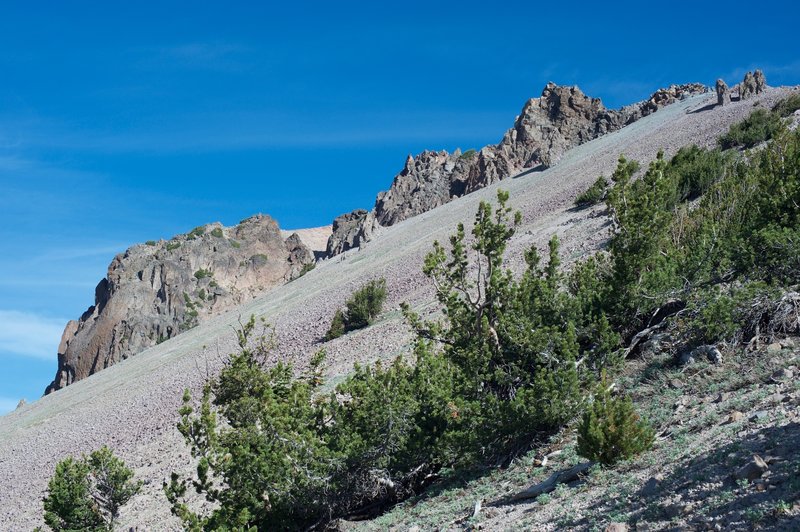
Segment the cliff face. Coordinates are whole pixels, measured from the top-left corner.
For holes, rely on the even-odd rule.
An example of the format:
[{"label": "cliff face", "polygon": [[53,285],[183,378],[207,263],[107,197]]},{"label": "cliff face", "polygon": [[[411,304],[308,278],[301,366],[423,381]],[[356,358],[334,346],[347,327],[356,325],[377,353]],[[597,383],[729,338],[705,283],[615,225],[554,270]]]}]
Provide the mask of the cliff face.
[{"label": "cliff face", "polygon": [[58,351],[58,370],[46,393],[59,389],[191,328],[209,317],[236,306],[266,289],[288,281],[302,273],[304,265],[314,262],[314,255],[301,241],[297,233],[283,239],[278,224],[268,216],[257,215],[229,229],[217,223],[199,227],[188,233],[169,240],[136,245],[115,257],[109,267],[107,276],[96,287],[94,304],[76,321],[68,321]]},{"label": "cliff face", "polygon": [[615,110],[607,110],[599,99],[587,97],[577,86],[559,86],[549,82],[539,98],[528,99],[512,126],[498,144],[487,146],[476,152],[425,151],[415,157],[409,156],[402,171],[396,175],[389,190],[379,193],[373,211],[358,210],[336,218],[326,254],[332,256],[370,241],[373,231],[379,226],[389,226],[432,209],[451,200],[528,169],[545,169],[557,163],[569,149],[610,132],[615,131],[680,99],[695,94],[706,92],[707,88],[700,84],[674,85],[656,92],[647,100]]}]

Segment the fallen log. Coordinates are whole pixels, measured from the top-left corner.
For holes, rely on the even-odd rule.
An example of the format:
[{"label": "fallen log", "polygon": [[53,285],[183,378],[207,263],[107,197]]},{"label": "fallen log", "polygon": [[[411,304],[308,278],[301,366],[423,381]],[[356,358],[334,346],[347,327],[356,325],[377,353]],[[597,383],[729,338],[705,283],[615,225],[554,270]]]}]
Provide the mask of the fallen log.
[{"label": "fallen log", "polygon": [[560,471],[552,474],[548,479],[512,496],[510,502],[527,499],[535,498],[542,494],[547,493],[554,490],[558,484],[570,482],[577,479],[589,470],[595,464],[592,462],[586,462],[575,466],[569,469]]}]

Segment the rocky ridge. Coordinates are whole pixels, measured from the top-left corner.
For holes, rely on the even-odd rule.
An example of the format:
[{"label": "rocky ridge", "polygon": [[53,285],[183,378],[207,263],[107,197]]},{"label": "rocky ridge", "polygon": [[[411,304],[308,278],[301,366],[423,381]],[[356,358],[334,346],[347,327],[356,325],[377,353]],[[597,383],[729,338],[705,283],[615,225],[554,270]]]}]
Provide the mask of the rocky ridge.
[{"label": "rocky ridge", "polygon": [[267,215],[255,215],[232,227],[225,227],[218,223],[204,225],[169,240],[153,241],[133,246],[113,259],[104,278],[95,288],[95,302],[79,319],[67,322],[58,350],[58,369],[45,394],[60,389],[193,327],[206,319],[243,303],[266,289],[286,282],[304,273],[306,266],[314,262],[314,255],[295,232],[284,239],[276,222]]},{"label": "rocky ridge", "polygon": [[543,170],[556,164],[569,149],[610,132],[615,131],[678,100],[708,91],[707,87],[698,83],[675,85],[657,91],[646,100],[615,110],[606,109],[600,99],[587,97],[577,86],[560,86],[551,82],[546,85],[540,97],[528,100],[513,125],[498,144],[466,152],[424,151],[415,157],[409,155],[402,171],[396,175],[389,190],[379,193],[372,211],[360,209],[336,218],[326,252],[329,257],[360,246],[371,239],[374,231],[381,226],[389,226],[437,207],[454,199],[526,170]]}]

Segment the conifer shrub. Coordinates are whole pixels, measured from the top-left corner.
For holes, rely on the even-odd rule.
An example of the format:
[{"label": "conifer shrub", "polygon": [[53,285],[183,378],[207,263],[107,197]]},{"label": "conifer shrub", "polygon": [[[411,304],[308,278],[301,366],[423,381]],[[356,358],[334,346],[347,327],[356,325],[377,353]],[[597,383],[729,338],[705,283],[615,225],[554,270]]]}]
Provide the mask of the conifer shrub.
[{"label": "conifer shrub", "polygon": [[577,196],[574,202],[575,206],[583,208],[597,204],[602,201],[609,183],[603,176],[600,176],[589,188]]},{"label": "conifer shrub", "polygon": [[386,297],[386,284],[385,279],[371,280],[352,294],[345,304],[345,310],[339,309],[335,312],[331,325],[325,337],[326,341],[337,338],[349,332],[370,326],[380,313]]},{"label": "conifer shrub", "polygon": [[780,114],[761,108],[755,110],[746,118],[742,121],[731,126],[728,132],[719,138],[719,144],[722,149],[741,148],[751,148],[760,143],[772,139],[775,134],[781,129],[782,125]]},{"label": "conifer shrub", "polygon": [[55,473],[49,482],[47,493],[43,500],[44,506],[44,522],[54,531],[71,531],[75,530],[102,531],[112,530],[120,509],[125,504],[140,490],[142,483],[133,480],[133,472],[105,446],[80,459],[68,457],[57,464]]},{"label": "conifer shrub", "polygon": [[772,111],[782,117],[787,117],[792,114],[800,108],[800,93],[797,92],[781,100],[773,106]]},{"label": "conifer shrub", "polygon": [[325,336],[326,341],[332,340],[338,338],[342,336],[346,333],[345,322],[345,317],[344,313],[341,309],[337,309],[334,314],[330,327]]},{"label": "conifer shrub", "polygon": [[629,397],[622,395],[614,396],[611,392],[611,387],[604,372],[592,401],[584,413],[578,429],[577,451],[579,455],[607,466],[612,465],[619,461],[633,457],[651,448],[654,438],[654,432],[647,422],[643,421],[636,412]]}]

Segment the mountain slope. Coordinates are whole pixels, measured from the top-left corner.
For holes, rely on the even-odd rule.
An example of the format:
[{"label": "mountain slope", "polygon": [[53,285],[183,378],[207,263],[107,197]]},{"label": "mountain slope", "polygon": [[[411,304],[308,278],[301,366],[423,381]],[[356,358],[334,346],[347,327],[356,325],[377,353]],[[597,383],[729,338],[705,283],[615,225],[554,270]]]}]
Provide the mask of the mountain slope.
[{"label": "mountain slope", "polygon": [[190,460],[174,425],[183,387],[198,388],[208,374],[220,366],[223,354],[234,350],[233,325],[253,312],[275,323],[281,349],[273,358],[303,363],[318,346],[334,310],[365,280],[378,276],[386,276],[389,293],[386,312],[374,326],[328,343],[329,363],[326,374],[334,380],[351,368],[353,363],[393,357],[407,350],[412,337],[395,307],[405,300],[424,315],[434,309],[431,288],[421,272],[422,259],[435,239],[446,239],[458,222],[470,223],[479,200],[493,198],[499,185],[511,193],[511,206],[523,211],[523,225],[509,248],[512,266],[522,264],[522,251],[532,244],[543,245],[552,233],[558,233],[566,260],[574,259],[595,250],[604,241],[606,220],[592,211],[572,212],[572,199],[602,173],[610,175],[620,153],[645,163],[663,148],[669,155],[685,144],[709,145],[732,123],[747,116],[756,102],[769,106],[787,91],[774,88],[753,99],[723,107],[708,107],[716,98],[702,95],[669,106],[629,126],[568,151],[556,167],[495,184],[390,227],[378,228],[377,237],[363,248],[320,263],[315,270],[161,344],[0,419],[0,526],[4,529],[30,528],[38,523],[41,510],[39,502],[56,462],[69,453],[87,452],[107,442],[148,482],[143,492],[124,509],[123,524],[154,529],[177,528],[161,492],[161,483],[173,469],[185,469]]}]

